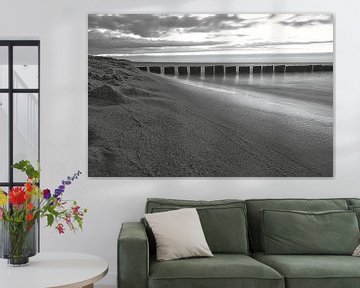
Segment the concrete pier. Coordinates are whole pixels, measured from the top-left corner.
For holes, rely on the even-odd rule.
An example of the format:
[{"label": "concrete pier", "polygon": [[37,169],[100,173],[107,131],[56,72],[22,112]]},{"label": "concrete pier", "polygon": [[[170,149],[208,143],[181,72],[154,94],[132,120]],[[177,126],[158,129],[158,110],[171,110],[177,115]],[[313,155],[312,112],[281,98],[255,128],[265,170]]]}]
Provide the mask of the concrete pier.
[{"label": "concrete pier", "polygon": [[275,66],[274,67],[274,72],[277,73],[284,73],[285,71],[285,65],[277,65]]},{"label": "concrete pier", "polygon": [[250,66],[239,66],[238,71],[239,74],[250,74],[251,71]]},{"label": "concrete pier", "polygon": [[321,65],[313,65],[313,71],[316,72],[323,71],[323,66]]},{"label": "concrete pier", "polygon": [[210,76],[214,74],[214,66],[205,66],[205,76]]},{"label": "concrete pier", "polygon": [[284,72],[311,72],[312,70],[312,66],[310,65],[287,65],[286,67],[286,71]]},{"label": "concrete pier", "polygon": [[150,68],[149,66],[149,71],[152,73],[161,74],[161,68],[156,66],[151,66]]},{"label": "concrete pier", "polygon": [[218,75],[224,75],[224,66],[222,65],[216,65],[215,68],[215,74]]},{"label": "concrete pier", "polygon": [[263,66],[263,73],[273,73],[273,66]]},{"label": "concrete pier", "polygon": [[333,71],[333,65],[324,65],[322,66],[323,70],[324,71]]},{"label": "concrete pier", "polygon": [[262,71],[262,66],[253,66],[253,73],[261,73]]},{"label": "concrete pier", "polygon": [[167,75],[175,75],[175,67],[164,67],[164,74]]},{"label": "concrete pier", "polygon": [[186,66],[182,66],[178,67],[178,75],[188,75],[187,68]]},{"label": "concrete pier", "polygon": [[226,68],[225,66],[225,71],[226,75],[230,74],[235,75],[237,72],[236,66],[227,66]]},{"label": "concrete pier", "polygon": [[197,76],[201,75],[201,66],[191,66],[190,69],[190,75],[199,75]]}]

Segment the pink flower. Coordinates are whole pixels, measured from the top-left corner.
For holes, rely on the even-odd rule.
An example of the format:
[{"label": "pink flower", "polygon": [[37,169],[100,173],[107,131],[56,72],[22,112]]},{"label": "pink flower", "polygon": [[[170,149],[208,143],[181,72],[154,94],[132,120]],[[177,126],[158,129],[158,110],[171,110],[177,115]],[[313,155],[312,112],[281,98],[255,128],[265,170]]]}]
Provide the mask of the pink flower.
[{"label": "pink flower", "polygon": [[57,229],[59,234],[63,234],[65,230],[62,224],[60,222],[55,228]]},{"label": "pink flower", "polygon": [[2,220],[3,216],[3,212],[1,207],[0,209],[0,220]]},{"label": "pink flower", "polygon": [[79,212],[80,206],[76,205],[78,206],[72,207],[73,213],[75,215],[79,214]]},{"label": "pink flower", "polygon": [[71,222],[71,215],[69,214],[67,214],[65,218],[65,221],[68,226]]}]

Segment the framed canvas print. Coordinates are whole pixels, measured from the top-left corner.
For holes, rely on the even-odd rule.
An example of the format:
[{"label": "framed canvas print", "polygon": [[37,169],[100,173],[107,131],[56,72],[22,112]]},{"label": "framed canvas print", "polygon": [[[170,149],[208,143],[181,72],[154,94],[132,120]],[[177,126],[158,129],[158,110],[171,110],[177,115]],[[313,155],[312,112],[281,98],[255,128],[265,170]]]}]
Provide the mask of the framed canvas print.
[{"label": "framed canvas print", "polygon": [[148,14],[91,14],[88,18],[88,172],[90,177],[333,177],[333,15],[328,14]]}]

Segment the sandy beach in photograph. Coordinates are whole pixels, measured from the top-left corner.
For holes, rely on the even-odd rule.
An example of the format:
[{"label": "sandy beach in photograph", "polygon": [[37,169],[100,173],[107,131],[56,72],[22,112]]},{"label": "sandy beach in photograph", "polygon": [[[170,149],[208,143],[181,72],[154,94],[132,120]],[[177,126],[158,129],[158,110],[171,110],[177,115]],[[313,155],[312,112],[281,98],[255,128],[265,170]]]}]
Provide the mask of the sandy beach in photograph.
[{"label": "sandy beach in photograph", "polygon": [[321,177],[331,177],[333,173],[333,120],[332,73],[326,78],[316,76],[300,81],[295,78],[288,78],[283,81],[258,81],[254,78],[252,84],[241,80],[235,85],[231,82],[224,81],[221,85],[216,82],[174,78],[140,71],[128,61],[110,58],[89,56],[89,144],[89,176],[118,177],[150,176],[157,177],[199,176],[246,177],[296,177],[302,176]]}]

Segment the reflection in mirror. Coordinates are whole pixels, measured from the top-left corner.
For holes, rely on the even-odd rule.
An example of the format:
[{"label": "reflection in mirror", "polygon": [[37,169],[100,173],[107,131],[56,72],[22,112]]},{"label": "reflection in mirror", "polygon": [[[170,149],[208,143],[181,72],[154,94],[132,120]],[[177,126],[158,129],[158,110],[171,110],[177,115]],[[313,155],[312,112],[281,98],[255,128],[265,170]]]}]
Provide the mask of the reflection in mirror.
[{"label": "reflection in mirror", "polygon": [[0,182],[7,182],[8,180],[8,147],[9,141],[8,134],[9,128],[8,113],[8,94],[2,93],[0,93]]},{"label": "reflection in mirror", "polygon": [[[38,110],[38,94],[32,93],[19,93],[14,95],[14,133],[13,135],[14,139],[14,163],[24,159],[29,160],[34,166],[37,165],[38,155]],[[14,181],[19,182],[26,181],[26,175],[25,175],[14,168]]]},{"label": "reflection in mirror", "polygon": [[14,78],[14,88],[21,89],[34,89],[38,88],[38,47],[34,46],[15,46],[13,49],[13,56],[14,70],[13,74]]},{"label": "reflection in mirror", "polygon": [[8,88],[8,47],[6,46],[0,46],[0,88],[4,88],[2,89]]}]

